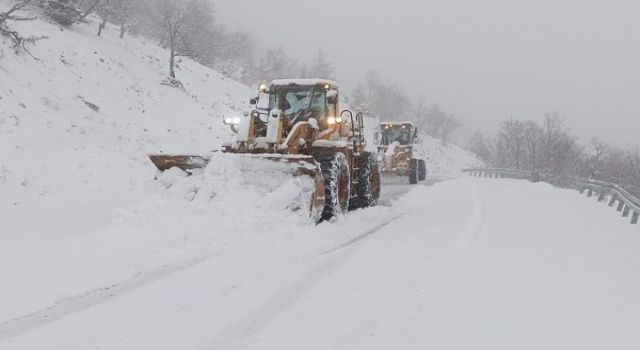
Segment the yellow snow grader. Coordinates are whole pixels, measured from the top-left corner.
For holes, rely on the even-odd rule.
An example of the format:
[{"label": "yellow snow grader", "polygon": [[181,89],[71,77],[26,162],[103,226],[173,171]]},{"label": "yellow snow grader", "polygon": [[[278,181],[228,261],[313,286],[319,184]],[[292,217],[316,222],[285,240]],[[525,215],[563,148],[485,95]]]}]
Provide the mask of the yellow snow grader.
[{"label": "yellow snow grader", "polygon": [[[251,99],[252,111],[240,117],[224,118],[223,122],[237,134],[234,141],[224,145],[222,151],[232,157],[237,157],[240,167],[243,159],[258,159],[277,163],[294,176],[309,176],[314,180],[315,188],[311,201],[310,216],[317,222],[330,219],[347,211],[374,205],[380,197],[380,171],[376,156],[365,150],[364,126],[362,115],[355,116],[348,109],[340,112],[338,86],[334,81],[316,79],[286,79],[260,85],[257,97]],[[149,155],[151,160],[161,172],[175,166],[187,172],[206,166],[210,160],[207,156],[195,155]]]},{"label": "yellow snow grader", "polygon": [[378,151],[378,157],[382,164],[382,174],[396,176],[408,176],[410,184],[415,184],[426,179],[426,164],[425,160],[416,158],[414,154],[413,145],[418,142],[418,129],[410,122],[396,122],[388,121],[380,124],[380,129],[375,135]]}]

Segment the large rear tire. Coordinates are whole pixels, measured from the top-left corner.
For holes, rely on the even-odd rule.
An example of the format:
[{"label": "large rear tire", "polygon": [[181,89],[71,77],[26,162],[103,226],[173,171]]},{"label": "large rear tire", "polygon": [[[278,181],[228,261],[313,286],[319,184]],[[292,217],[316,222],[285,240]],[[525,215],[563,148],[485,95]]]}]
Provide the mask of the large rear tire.
[{"label": "large rear tire", "polygon": [[409,183],[412,184],[417,184],[419,180],[419,164],[418,159],[412,158],[410,160],[409,179]]},{"label": "large rear tire", "polygon": [[344,214],[348,211],[351,185],[351,180],[349,166],[346,156],[342,153],[338,153],[330,155],[319,156],[317,160],[320,163],[325,187],[325,206],[323,210],[321,219],[322,221],[329,220],[334,217]]},{"label": "large rear tire", "polygon": [[357,169],[357,183],[355,187],[357,193],[351,199],[349,205],[349,210],[354,210],[369,207],[375,205],[379,196],[379,171],[377,168],[377,163],[376,156],[368,152],[364,152],[356,158]]},{"label": "large rear tire", "polygon": [[426,166],[426,161],[422,159],[420,159],[419,162],[419,169],[418,167],[419,173],[419,181],[423,181],[426,180],[426,173],[427,175]]},{"label": "large rear tire", "polygon": [[376,155],[372,155],[372,163],[371,184],[372,188],[371,189],[373,202],[370,206],[376,205],[381,196],[381,174],[380,163],[378,160]]}]

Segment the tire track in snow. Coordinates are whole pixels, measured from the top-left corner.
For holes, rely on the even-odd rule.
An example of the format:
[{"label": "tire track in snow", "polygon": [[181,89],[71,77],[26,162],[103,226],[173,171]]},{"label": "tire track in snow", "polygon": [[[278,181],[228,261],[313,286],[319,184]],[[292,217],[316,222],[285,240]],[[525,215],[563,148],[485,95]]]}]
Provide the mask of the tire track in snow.
[{"label": "tire track in snow", "polygon": [[440,276],[450,268],[465,255],[465,254],[473,245],[479,235],[486,228],[486,210],[484,205],[478,192],[478,187],[475,181],[472,189],[473,213],[471,218],[462,231],[459,239],[457,239],[449,253],[444,258],[435,271],[431,280],[437,279]]},{"label": "tire track in snow", "polygon": [[[206,346],[215,349],[219,348],[228,350],[241,348],[243,341],[257,334],[291,306],[308,291],[339,267],[343,261],[347,260],[353,251],[345,248],[352,248],[358,243],[372,236],[396,221],[405,214],[395,216],[376,226],[344,242],[322,251],[311,256],[310,266],[303,273],[297,272],[303,277],[293,281],[285,287],[280,289],[258,307],[241,317],[239,321],[228,327],[220,335]],[[274,272],[271,273],[282,273],[282,269]]]},{"label": "tire track in snow", "polygon": [[[154,269],[137,273],[134,277],[112,285],[91,290],[79,295],[61,300],[52,305],[26,315],[15,318],[0,324],[0,341],[7,340],[63,319],[77,313],[109,301],[151,283],[188,269],[193,266],[200,264],[220,253],[202,256],[185,262],[163,265]],[[333,247],[314,254],[316,258],[336,251],[354,244],[374,234],[397,219],[402,215],[390,219],[377,226]],[[309,257],[308,253],[286,262],[281,267],[289,266],[292,261],[300,261]]]},{"label": "tire track in snow", "polygon": [[[52,305],[26,315],[18,317],[0,324],[0,341],[7,340],[44,326],[48,325],[85,310],[104,303],[151,283],[188,269],[221,253],[202,256],[185,262],[163,265],[154,269],[137,273],[134,277],[112,285],[91,290],[79,295],[61,300]],[[305,278],[286,288],[264,305],[263,310],[273,310],[274,306],[285,305],[300,296],[326,274],[333,270],[349,254],[343,254],[342,256],[314,265],[311,273],[305,275]],[[314,252],[310,252],[312,260],[327,257],[368,238],[394,222],[401,218],[405,214],[399,214],[372,228],[367,230],[329,248]],[[309,251],[301,256],[286,262],[282,267],[288,266],[293,261],[299,261],[309,258]],[[269,321],[277,316],[277,312],[271,316],[267,316],[268,312],[257,312],[265,315],[262,322],[257,322],[266,325]],[[406,191],[400,191],[393,197],[397,199],[411,190],[410,188]],[[254,318],[250,323],[256,323]]]},{"label": "tire track in snow", "polygon": [[407,296],[407,293],[412,293],[417,289],[425,288],[436,281],[448,271],[459,261],[463,258],[486,227],[486,210],[484,205],[478,192],[477,183],[473,183],[472,192],[472,197],[473,207],[471,217],[461,231],[460,237],[456,239],[449,251],[431,271],[415,281],[404,285],[398,290],[403,291],[397,294],[390,300],[386,306],[381,308],[365,321],[351,334],[340,339],[337,343],[346,344],[352,344],[348,347],[356,347],[353,342],[355,338],[355,334],[361,334],[370,330],[372,324],[375,324],[377,319],[385,319],[385,315],[393,314],[398,309],[400,305],[404,306],[412,298]]},{"label": "tire track in snow", "polygon": [[137,273],[134,277],[112,285],[88,291],[80,295],[60,300],[53,305],[24,316],[18,317],[0,324],[0,341],[7,340],[44,326],[55,322],[82,311],[106,302],[149,284],[199,264],[218,254],[210,254],[186,261],[172,264],[166,264],[148,271]]},{"label": "tire track in snow", "polygon": [[333,253],[337,251],[353,245],[358,242],[363,240],[373,235],[398,220],[404,216],[404,214],[400,214],[395,216],[381,224],[360,234],[359,234],[345,242],[333,247],[320,252],[318,256],[321,256]]}]

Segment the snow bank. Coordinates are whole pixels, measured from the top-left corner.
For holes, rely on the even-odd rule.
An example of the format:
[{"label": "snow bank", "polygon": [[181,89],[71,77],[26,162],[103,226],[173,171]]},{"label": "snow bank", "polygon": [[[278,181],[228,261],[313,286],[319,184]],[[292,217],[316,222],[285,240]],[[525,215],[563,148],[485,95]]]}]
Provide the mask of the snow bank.
[{"label": "snow bank", "polygon": [[419,142],[414,148],[418,156],[426,160],[428,177],[432,179],[443,180],[458,178],[462,176],[461,170],[466,168],[482,166],[483,164],[475,155],[453,144],[442,145],[441,140],[426,135],[422,135]]}]

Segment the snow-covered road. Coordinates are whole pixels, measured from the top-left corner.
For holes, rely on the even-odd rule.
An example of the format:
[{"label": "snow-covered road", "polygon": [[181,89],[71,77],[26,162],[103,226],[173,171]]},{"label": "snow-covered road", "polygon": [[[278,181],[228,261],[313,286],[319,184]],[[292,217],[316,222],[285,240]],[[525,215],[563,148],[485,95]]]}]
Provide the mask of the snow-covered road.
[{"label": "snow-covered road", "polygon": [[555,189],[547,185],[511,180],[461,179],[407,189],[395,186],[388,194],[399,197],[377,208],[355,212],[333,224],[301,228],[304,232],[262,237],[256,244],[239,244],[223,250],[200,255],[141,274],[106,289],[94,290],[21,319],[16,317],[0,325],[1,349],[399,349],[637,349],[640,345],[640,283],[636,277],[640,267],[640,231],[619,218],[617,213],[572,191]]}]

